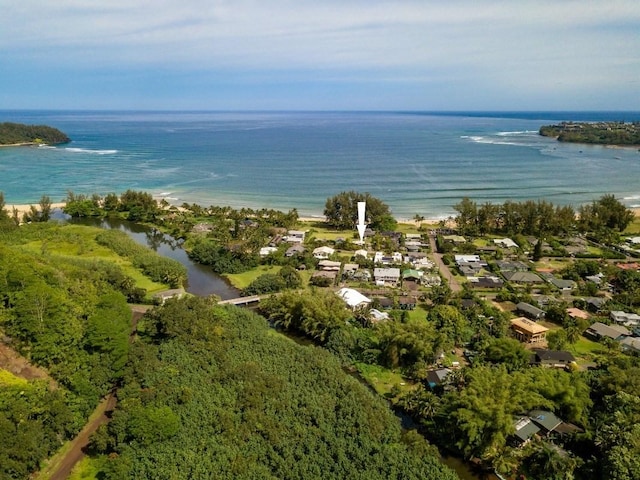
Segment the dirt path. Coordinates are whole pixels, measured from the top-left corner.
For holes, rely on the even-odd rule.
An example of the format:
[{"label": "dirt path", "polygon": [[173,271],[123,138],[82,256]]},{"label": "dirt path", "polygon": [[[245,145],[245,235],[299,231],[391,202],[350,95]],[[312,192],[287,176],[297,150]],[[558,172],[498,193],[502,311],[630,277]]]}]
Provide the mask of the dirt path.
[{"label": "dirt path", "polygon": [[45,469],[43,473],[48,475],[49,480],[66,480],[69,476],[73,468],[85,455],[85,450],[89,443],[90,436],[97,430],[100,425],[107,423],[110,419],[109,414],[114,410],[116,403],[115,393],[113,391],[101,401],[92,415],[92,420],[86,424],[77,436],[71,441],[71,445],[69,449],[62,459],[49,469]]},{"label": "dirt path", "polygon": [[[85,450],[89,443],[90,436],[97,430],[100,425],[110,422],[110,415],[115,408],[117,399],[115,390],[112,390],[98,405],[91,416],[91,420],[87,423],[76,437],[71,441],[71,445],[69,449],[59,461],[55,461],[55,465],[45,469],[42,473],[50,480],[66,480],[69,476],[74,467],[85,455]],[[134,341],[137,328],[138,321],[150,307],[145,305],[132,305],[131,333],[129,339],[130,343]]]}]

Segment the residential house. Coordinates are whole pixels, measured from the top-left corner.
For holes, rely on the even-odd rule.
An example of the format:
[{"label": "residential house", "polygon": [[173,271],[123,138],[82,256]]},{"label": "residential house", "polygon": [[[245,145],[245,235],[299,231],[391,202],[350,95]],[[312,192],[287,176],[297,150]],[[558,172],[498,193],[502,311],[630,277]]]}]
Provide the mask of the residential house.
[{"label": "residential house", "polygon": [[601,297],[588,297],[584,299],[587,309],[592,312],[595,313],[599,312],[604,306],[607,301],[607,298]]},{"label": "residential house", "polygon": [[539,427],[542,434],[548,435],[559,427],[563,422],[562,420],[558,418],[555,414],[549,411],[541,410],[533,410],[528,413],[529,418]]},{"label": "residential house", "polygon": [[453,235],[443,235],[443,240],[446,242],[456,244],[461,244],[466,243],[466,239],[463,237],[459,235],[451,234]]},{"label": "residential house", "polygon": [[376,299],[381,308],[386,309],[390,309],[394,308],[395,304],[393,299],[386,297],[380,297]]},{"label": "residential house", "polygon": [[359,309],[365,307],[370,304],[372,300],[362,294],[355,289],[347,288],[342,288],[335,293],[344,300],[348,307],[354,310]]},{"label": "residential house", "polygon": [[535,365],[557,368],[567,368],[571,363],[575,362],[575,357],[570,352],[541,349],[535,349],[534,348],[530,364]]},{"label": "residential house", "polygon": [[640,325],[640,315],[633,313],[629,313],[622,311],[610,311],[610,317],[612,321],[619,325],[622,325],[626,327],[634,327]]},{"label": "residential house", "polygon": [[360,265],[348,263],[343,265],[343,276],[349,278],[353,278],[355,274],[358,270]]},{"label": "residential house", "polygon": [[514,272],[505,272],[503,275],[505,278],[507,280],[514,283],[525,284],[530,284],[541,283],[542,279],[538,275],[534,273],[529,271],[525,272],[516,271]]},{"label": "residential house", "polygon": [[625,337],[630,335],[631,332],[623,326],[615,325],[610,326],[599,322],[595,322],[585,331],[585,335],[597,340],[604,338],[610,338],[614,340],[621,340]]},{"label": "residential house", "polygon": [[271,246],[265,246],[267,247],[262,247],[259,251],[259,256],[264,257],[268,256],[268,255],[277,251],[279,249],[278,248]]},{"label": "residential house", "polygon": [[442,281],[441,277],[438,275],[434,274],[432,275],[423,275],[421,281],[422,285],[425,286],[430,287],[437,286],[441,285]]},{"label": "residential house", "polygon": [[554,303],[556,303],[559,301],[555,297],[547,295],[532,295],[532,300],[540,307],[546,307]]},{"label": "residential house", "polygon": [[511,329],[515,338],[524,343],[534,344],[546,342],[546,334],[549,329],[526,318],[522,317],[518,317],[511,320]]},{"label": "residential house", "polygon": [[335,251],[333,248],[326,246],[320,246],[322,247],[318,247],[313,250],[313,256],[317,259],[327,259],[327,258],[335,253]]},{"label": "residential house", "polygon": [[483,288],[481,289],[490,288],[500,288],[504,285],[504,281],[498,277],[494,276],[483,276],[479,277],[468,277],[469,283],[472,288]]},{"label": "residential house", "polygon": [[402,271],[402,279],[404,280],[408,280],[418,282],[420,282],[424,274],[425,273],[417,270],[409,269],[406,270]]},{"label": "residential house", "polygon": [[455,262],[459,265],[461,262],[466,263],[480,263],[481,261],[480,257],[477,255],[454,255]]},{"label": "residential house", "polygon": [[393,268],[382,268],[378,267],[374,269],[374,279],[377,284],[384,285],[397,285],[400,279],[400,269],[392,267]]},{"label": "residential house", "polygon": [[521,302],[516,305],[517,311],[523,314],[527,317],[534,320],[539,320],[545,317],[545,311],[528,303]]},{"label": "residential house", "polygon": [[287,249],[285,253],[285,257],[292,257],[296,255],[300,255],[304,253],[305,249],[305,247],[301,244],[295,244]]},{"label": "residential house", "polygon": [[405,296],[404,297],[400,297],[398,300],[398,305],[401,310],[414,310],[417,304],[417,301],[415,297]]},{"label": "residential house", "polygon": [[619,342],[622,349],[631,352],[640,353],[640,338],[636,337],[625,337]]},{"label": "residential house", "polygon": [[153,295],[153,298],[155,302],[161,305],[164,305],[166,301],[172,298],[176,298],[179,299],[183,297],[186,293],[182,287],[177,289],[172,289],[159,292]]},{"label": "residential house", "polygon": [[538,432],[539,434],[540,428],[528,417],[519,417],[514,423],[514,428],[515,432],[512,439],[511,443],[517,446],[522,446],[529,442]]},{"label": "residential house", "polygon": [[587,312],[578,308],[572,307],[570,307],[566,309],[566,313],[568,314],[571,319],[578,320],[582,319],[583,320],[587,320],[591,317],[590,316]]},{"label": "residential house", "polygon": [[334,282],[337,277],[338,273],[337,271],[317,271],[312,274],[311,278],[313,279],[322,278],[329,280],[330,282]]},{"label": "residential house", "polygon": [[390,317],[389,313],[385,312],[382,312],[376,309],[372,308],[369,312],[370,319],[371,323],[377,323],[381,321],[388,320]]},{"label": "residential house", "polygon": [[318,263],[318,269],[324,271],[336,271],[336,272],[340,271],[341,266],[341,262],[337,261],[325,260],[320,260]]},{"label": "residential house", "polygon": [[368,254],[367,250],[361,249],[354,251],[354,258],[358,256],[360,256],[366,259],[368,258]]},{"label": "residential house", "polygon": [[519,271],[524,272],[529,270],[529,267],[526,263],[519,261],[501,260],[496,262],[496,264],[501,273]]},{"label": "residential house", "polygon": [[575,281],[571,280],[560,279],[554,276],[547,278],[546,280],[551,284],[557,288],[562,291],[572,291],[576,286]]},{"label": "residential house", "polygon": [[445,382],[447,377],[451,374],[452,370],[448,368],[442,368],[438,369],[427,371],[426,379],[428,384],[431,389],[433,389]]},{"label": "residential house", "polygon": [[303,243],[305,239],[305,235],[306,233],[305,231],[289,230],[287,233],[286,237],[286,241],[290,243]]},{"label": "residential house", "polygon": [[511,239],[509,238],[504,238],[502,239],[494,239],[493,242],[497,245],[503,248],[519,248],[518,244]]}]

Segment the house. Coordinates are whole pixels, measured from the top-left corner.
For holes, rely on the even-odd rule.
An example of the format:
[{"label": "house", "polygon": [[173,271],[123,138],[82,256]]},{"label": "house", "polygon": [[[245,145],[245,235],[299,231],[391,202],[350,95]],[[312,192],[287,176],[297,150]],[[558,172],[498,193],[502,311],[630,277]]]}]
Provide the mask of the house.
[{"label": "house", "polygon": [[446,379],[452,370],[448,368],[442,368],[438,369],[427,371],[426,379],[428,384],[431,389],[433,389],[438,386],[445,382]]},{"label": "house", "polygon": [[182,287],[178,289],[172,289],[159,292],[153,295],[153,299],[160,305],[164,305],[167,300],[174,298],[180,299],[184,296],[186,292]]},{"label": "house", "polygon": [[303,243],[305,239],[305,233],[307,232],[294,230],[289,230],[286,237],[286,241],[290,243]]},{"label": "house", "polygon": [[502,239],[494,239],[493,242],[497,245],[503,248],[519,248],[518,244],[511,239],[509,238],[504,238]]},{"label": "house", "polygon": [[367,250],[361,249],[354,251],[354,258],[358,256],[360,256],[366,259],[368,258],[368,254]]},{"label": "house", "polygon": [[640,338],[634,337],[624,337],[620,342],[621,348],[626,351],[631,352],[640,353]]},{"label": "house", "polygon": [[538,320],[544,318],[545,314],[544,310],[542,310],[530,304],[523,302],[517,303],[516,309],[527,317],[534,320]]},{"label": "house", "polygon": [[432,274],[434,275],[423,275],[421,282],[423,286],[432,287],[441,285],[442,281],[442,278],[438,275]]},{"label": "house", "polygon": [[347,288],[342,288],[335,293],[344,300],[348,307],[354,310],[365,307],[370,304],[372,300],[362,294],[355,289]]},{"label": "house", "polygon": [[460,265],[460,263],[480,263],[481,261],[480,257],[477,255],[455,255],[454,258],[457,265]]},{"label": "house", "polygon": [[386,309],[390,309],[394,308],[395,305],[393,299],[386,297],[380,297],[376,299],[381,308]]},{"label": "house", "polygon": [[335,251],[333,248],[326,246],[320,246],[322,247],[318,247],[313,250],[313,256],[317,259],[327,259],[327,258],[335,253]]},{"label": "house", "polygon": [[402,272],[402,279],[405,280],[409,280],[419,282],[425,273],[417,270],[409,269],[407,269]]},{"label": "house", "polygon": [[295,244],[287,249],[285,253],[285,257],[292,257],[296,255],[300,255],[304,253],[305,249],[304,245],[299,244]]},{"label": "house", "polygon": [[559,302],[558,301],[555,297],[547,295],[532,295],[532,300],[540,307],[545,307],[551,304]]},{"label": "house", "polygon": [[398,305],[400,309],[405,310],[414,310],[417,304],[417,300],[413,297],[405,296],[404,297],[400,297],[398,300]]},{"label": "house", "polygon": [[506,272],[502,275],[506,278],[505,279],[511,282],[524,284],[528,284],[541,283],[542,279],[538,275],[534,273],[529,271],[525,272],[516,271],[514,272]]},{"label": "house", "polygon": [[514,426],[515,432],[513,436],[513,443],[518,446],[522,446],[529,442],[538,432],[539,434],[540,428],[528,417],[520,417],[514,422]]},{"label": "house", "polygon": [[461,244],[466,243],[466,239],[464,237],[457,235],[452,235],[444,235],[443,238],[444,241],[450,243],[457,244]]},{"label": "house", "polygon": [[318,269],[324,271],[334,271],[338,272],[339,271],[341,266],[341,262],[337,261],[325,260],[320,260],[318,263]]},{"label": "house", "polygon": [[588,297],[584,299],[584,300],[588,309],[592,312],[596,313],[602,309],[607,301],[607,298],[601,297]]},{"label": "house", "polygon": [[372,308],[369,312],[370,319],[372,323],[377,323],[381,321],[387,320],[390,318],[389,313],[385,312],[382,312],[376,309]]},{"label": "house", "polygon": [[591,317],[590,316],[587,312],[578,308],[572,307],[570,307],[566,309],[566,313],[568,314],[571,319],[580,320],[578,319],[587,320]]},{"label": "house", "polygon": [[585,331],[585,335],[597,340],[604,338],[610,338],[614,340],[620,340],[627,336],[629,336],[631,332],[626,328],[622,326],[616,325],[611,326],[604,324],[600,322],[595,322]]},{"label": "house", "polygon": [[542,343],[546,341],[546,334],[549,329],[537,323],[523,317],[518,317],[511,320],[511,329],[515,338],[522,342],[531,344]]},{"label": "house", "polygon": [[629,313],[621,311],[611,311],[610,316],[611,320],[617,324],[622,325],[626,327],[632,327],[640,325],[640,315],[633,313]]},{"label": "house", "polygon": [[516,261],[502,260],[496,262],[496,264],[501,273],[508,272],[512,272],[519,271],[524,272],[529,270],[528,265],[520,261]]},{"label": "house", "polygon": [[[326,285],[328,285],[333,283],[337,277],[338,273],[337,271],[317,271],[312,274],[311,279],[326,279],[327,284]],[[322,283],[322,286],[326,284]]]},{"label": "house", "polygon": [[530,364],[556,368],[565,368],[570,364],[575,362],[575,357],[570,352],[541,349],[535,349],[534,348]]},{"label": "house", "polygon": [[539,427],[542,434],[547,435],[555,430],[563,423],[556,415],[549,411],[541,410],[533,410],[528,413],[529,417],[535,425]]},{"label": "house", "polygon": [[265,246],[267,247],[262,247],[259,251],[259,256],[264,257],[268,256],[268,255],[277,251],[279,249],[278,248],[271,246]]},{"label": "house", "polygon": [[358,264],[354,264],[348,263],[349,264],[344,264],[343,269],[343,276],[353,278],[354,274],[358,271],[359,267],[359,265]]},{"label": "house", "polygon": [[400,268],[380,268],[378,267],[374,269],[374,279],[376,283],[382,285],[386,284],[395,285],[399,282],[400,278]]},{"label": "house", "polygon": [[576,283],[572,280],[560,279],[554,276],[551,276],[547,279],[548,283],[553,285],[557,288],[562,291],[571,291],[576,287]]},{"label": "house", "polygon": [[482,276],[480,277],[468,277],[469,283],[472,288],[500,288],[504,285],[504,281],[498,277],[492,276]]}]

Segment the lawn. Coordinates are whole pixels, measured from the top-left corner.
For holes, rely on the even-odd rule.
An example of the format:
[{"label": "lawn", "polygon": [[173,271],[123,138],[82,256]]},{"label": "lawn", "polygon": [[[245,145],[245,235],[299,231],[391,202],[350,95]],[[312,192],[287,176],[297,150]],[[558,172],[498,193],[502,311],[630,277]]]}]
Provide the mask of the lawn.
[{"label": "lawn", "polygon": [[404,393],[413,389],[414,385],[406,380],[400,373],[394,371],[378,365],[373,365],[357,362],[355,366],[363,379],[374,388],[377,393],[388,398],[396,393]]},{"label": "lawn", "polygon": [[103,455],[98,457],[85,457],[76,464],[67,480],[95,480],[99,478],[102,471],[107,460]]},{"label": "lawn", "polygon": [[246,272],[235,274],[226,274],[224,275],[234,287],[242,290],[248,286],[252,282],[261,275],[269,273],[274,274],[278,272],[281,268],[280,266],[261,265]]}]

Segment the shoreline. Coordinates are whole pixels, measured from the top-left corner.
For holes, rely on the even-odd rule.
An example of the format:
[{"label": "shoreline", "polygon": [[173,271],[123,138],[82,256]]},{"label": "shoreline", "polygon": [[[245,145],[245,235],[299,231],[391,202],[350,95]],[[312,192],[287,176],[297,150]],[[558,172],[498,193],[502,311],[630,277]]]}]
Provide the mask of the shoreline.
[{"label": "shoreline", "polygon": [[[436,225],[445,220],[447,226],[451,227],[453,223],[451,217],[445,218],[426,218],[419,221],[412,219],[398,217],[394,217],[399,224],[408,224],[418,227],[422,225]],[[30,204],[12,204],[6,203],[5,208],[10,215],[12,215],[14,207],[17,210],[20,216],[30,211],[32,205],[34,206],[38,206],[38,202]],[[327,218],[323,215],[305,215],[303,216],[299,216],[299,221],[304,223],[325,222]],[[62,209],[66,204],[66,202],[56,202],[51,204],[51,209]],[[636,218],[640,218],[640,207],[626,207],[634,213]]]}]

